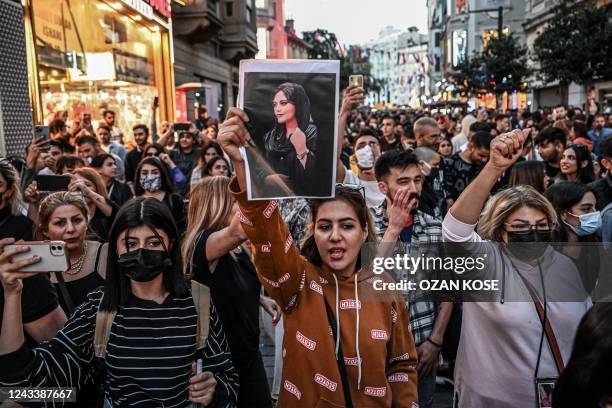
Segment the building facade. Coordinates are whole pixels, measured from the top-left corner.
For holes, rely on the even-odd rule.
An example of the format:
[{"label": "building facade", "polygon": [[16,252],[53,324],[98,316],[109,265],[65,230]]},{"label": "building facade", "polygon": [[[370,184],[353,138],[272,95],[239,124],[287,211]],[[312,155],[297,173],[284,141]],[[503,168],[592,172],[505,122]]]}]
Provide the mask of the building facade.
[{"label": "building facade", "polygon": [[429,98],[429,76],[430,62],[428,56],[428,35],[420,34],[415,26],[403,31],[390,26],[381,31],[378,38],[369,42],[361,47],[369,58],[371,65],[371,76],[380,88],[380,91],[369,93],[367,103],[400,106],[420,107]]},{"label": "building facade", "polygon": [[173,4],[174,71],[176,86],[176,113],[177,121],[190,121],[197,122],[199,126],[203,126],[208,118],[222,119],[229,106],[235,106],[238,93],[239,71],[239,60],[253,58],[257,51],[256,24],[256,12],[253,0],[189,0],[183,5]]},{"label": "building facade", "polygon": [[30,91],[34,121],[38,124],[47,124],[57,115],[64,111],[69,113],[68,121],[79,120],[82,114],[91,114],[94,125],[100,120],[103,110],[110,109],[117,113],[116,124],[127,136],[131,136],[131,127],[138,123],[151,124],[160,120],[173,120],[175,111],[172,60],[171,14],[169,1],[147,1],[143,0],[121,1],[83,0],[76,2],[68,2],[61,0],[27,0],[23,1]]},{"label": "building facade", "polygon": [[256,58],[261,59],[288,59],[288,36],[285,29],[284,8],[284,0],[256,0],[257,18],[257,38],[259,51]]},{"label": "building facade", "polygon": [[[530,91],[528,95],[529,100],[534,108],[541,107],[550,107],[560,104],[564,104],[572,106],[581,106],[585,104],[586,100],[586,87],[573,83],[569,85],[566,89],[562,89],[558,82],[549,83],[545,83],[533,77],[530,82]],[[525,17],[523,25],[526,38],[526,42],[530,49],[533,49],[533,44],[542,31],[553,17],[555,7],[559,5],[562,0],[525,0]],[[612,81],[596,81],[593,85],[596,93],[597,101],[604,104],[612,105]],[[612,0],[598,0],[596,1],[591,1],[593,7],[601,7],[612,5]]]}]

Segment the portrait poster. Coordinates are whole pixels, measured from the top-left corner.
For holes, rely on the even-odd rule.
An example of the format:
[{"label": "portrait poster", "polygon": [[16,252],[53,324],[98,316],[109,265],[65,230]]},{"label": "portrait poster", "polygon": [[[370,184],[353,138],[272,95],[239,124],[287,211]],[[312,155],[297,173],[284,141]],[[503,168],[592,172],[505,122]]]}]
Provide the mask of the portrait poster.
[{"label": "portrait poster", "polygon": [[240,84],[238,106],[250,117],[247,126],[253,142],[241,149],[245,160],[248,200],[295,198],[328,198],[334,195],[336,171],[336,159],[337,121],[339,101],[339,61],[313,60],[243,60],[240,64]]}]

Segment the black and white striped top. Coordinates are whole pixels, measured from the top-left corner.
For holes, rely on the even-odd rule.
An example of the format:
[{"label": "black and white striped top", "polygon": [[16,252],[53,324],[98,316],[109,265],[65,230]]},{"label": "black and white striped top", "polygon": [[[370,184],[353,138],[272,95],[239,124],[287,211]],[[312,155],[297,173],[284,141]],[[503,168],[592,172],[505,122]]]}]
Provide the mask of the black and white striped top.
[{"label": "black and white striped top", "polygon": [[[104,368],[103,381],[106,399],[117,407],[185,407],[190,404],[188,389],[192,361],[203,358],[203,371],[212,371],[217,381],[214,402],[214,407],[232,407],[236,405],[238,389],[238,376],[232,364],[230,350],[216,310],[211,302],[209,336],[205,348],[196,351],[196,328],[197,314],[192,298],[189,294],[186,298],[167,298],[162,305],[131,296],[125,307],[119,308],[111,328],[106,357],[102,364]],[[80,305],[70,317],[64,328],[50,341],[30,351],[25,345],[15,352],[0,357],[0,385],[16,387],[75,387],[88,381],[95,359],[93,341],[96,313],[104,291],[100,289],[90,293],[86,302]]]}]

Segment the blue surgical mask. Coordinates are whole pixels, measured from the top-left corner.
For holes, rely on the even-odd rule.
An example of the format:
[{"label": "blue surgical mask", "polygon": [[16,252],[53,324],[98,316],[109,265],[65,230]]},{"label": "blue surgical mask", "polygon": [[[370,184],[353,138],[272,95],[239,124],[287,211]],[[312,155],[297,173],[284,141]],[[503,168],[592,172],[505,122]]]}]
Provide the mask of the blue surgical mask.
[{"label": "blue surgical mask", "polygon": [[564,221],[566,225],[570,227],[578,236],[585,236],[593,234],[598,231],[601,227],[601,223],[602,223],[600,211],[596,211],[594,212],[580,215],[576,215],[568,212],[568,214],[572,215],[578,218],[580,222],[580,226],[575,226],[568,223]]}]

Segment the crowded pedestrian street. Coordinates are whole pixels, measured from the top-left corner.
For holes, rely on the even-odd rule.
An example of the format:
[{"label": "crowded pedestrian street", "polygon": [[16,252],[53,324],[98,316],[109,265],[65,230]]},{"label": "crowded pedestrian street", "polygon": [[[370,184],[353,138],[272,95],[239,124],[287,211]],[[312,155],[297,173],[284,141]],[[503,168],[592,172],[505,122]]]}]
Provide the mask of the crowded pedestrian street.
[{"label": "crowded pedestrian street", "polygon": [[61,407],[90,408],[334,408],[612,408],[612,0],[324,0],[0,0],[0,309],[0,408]]}]

